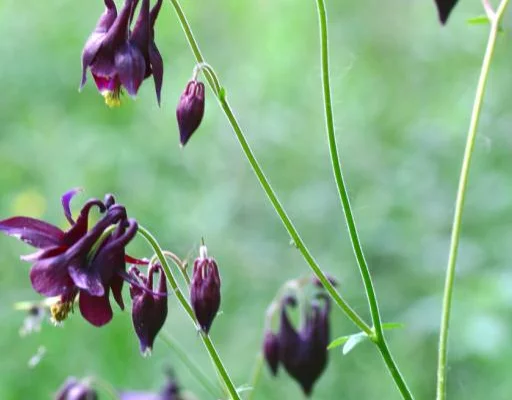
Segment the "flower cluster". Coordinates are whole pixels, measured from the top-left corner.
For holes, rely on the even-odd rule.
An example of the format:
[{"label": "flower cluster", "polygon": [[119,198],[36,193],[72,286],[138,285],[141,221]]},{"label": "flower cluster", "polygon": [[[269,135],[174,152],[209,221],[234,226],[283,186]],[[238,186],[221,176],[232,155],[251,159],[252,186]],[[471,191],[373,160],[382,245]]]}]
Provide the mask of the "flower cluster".
[{"label": "flower cluster", "polygon": [[163,77],[163,60],[155,43],[154,28],[163,0],[158,0],[150,11],[150,0],[142,0],[138,17],[134,24],[133,29],[130,28],[139,0],[125,0],[124,5],[118,14],[114,0],[104,0],[106,9],[85,44],[82,55],[82,77],[80,89],[85,85],[87,77],[87,68],[90,70],[100,93],[104,96],[106,104],[110,106],[120,106],[120,96],[124,88],[130,96],[136,96],[142,81],[153,75],[157,100],[160,105],[161,92]]},{"label": "flower cluster", "polygon": [[[302,304],[302,319],[303,323],[298,331],[290,320],[287,309],[297,307],[297,298],[293,295],[287,295],[280,299],[277,309],[279,313],[279,329],[275,334],[270,328],[270,320],[268,322],[263,345],[263,355],[273,376],[277,375],[279,366],[283,367],[291,377],[298,382],[306,396],[310,396],[314,385],[327,366],[328,356],[327,348],[330,335],[329,329],[330,299],[326,293],[320,291],[310,301]],[[267,316],[272,317],[272,313]]]}]

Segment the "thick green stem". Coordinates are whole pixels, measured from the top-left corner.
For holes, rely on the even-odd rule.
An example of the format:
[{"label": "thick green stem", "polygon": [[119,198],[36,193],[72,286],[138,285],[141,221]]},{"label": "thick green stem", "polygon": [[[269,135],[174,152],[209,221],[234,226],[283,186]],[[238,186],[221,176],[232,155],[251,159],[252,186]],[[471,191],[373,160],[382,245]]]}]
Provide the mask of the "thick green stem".
[{"label": "thick green stem", "polygon": [[[198,327],[193,309],[190,305],[180,289],[164,254],[160,246],[157,241],[150,232],[143,227],[139,225],[138,233],[148,242],[157,256],[173,292],[183,308],[193,322],[195,327]],[[220,376],[233,400],[241,400],[235,386],[232,381],[215,348],[209,336],[201,331],[201,338]]]},{"label": "thick green stem", "polygon": [[[349,305],[341,296],[322,271],[317,263],[309,251],[292,222],[285,211],[254,155],[236,118],[222,90],[217,98],[235,133],[244,153],[266,194],[286,229],[313,272],[318,278],[336,303],[345,313],[351,321],[363,331],[369,335],[373,335],[373,331]],[[197,63],[204,63],[204,58],[201,53],[188,22],[182,10],[178,0],[170,0],[175,9]],[[216,87],[215,82],[219,79],[212,79],[213,70],[210,69],[205,75],[209,84],[214,92]]]},{"label": "thick green stem", "polygon": [[499,24],[509,0],[502,0],[498,9],[494,14],[487,9],[491,26],[489,36],[476,91],[467,138],[459,181],[453,222],[449,255],[446,273],[442,310],[438,355],[437,384],[437,400],[446,400],[447,358],[449,326],[455,274],[461,229],[462,217],[470,168],[480,116],[482,108],[486,86],[499,30]]},{"label": "thick green stem", "polygon": [[364,254],[357,230],[355,221],[351,207],[346,184],[344,180],[336,142],[330,84],[329,61],[329,48],[327,18],[327,12],[324,0],[316,0],[319,22],[321,49],[322,83],[323,91],[326,127],[332,167],[350,238],[354,253],[364,285],[373,324],[374,333],[371,337],[378,347],[391,375],[402,395],[406,399],[412,399],[413,397],[406,383],[389,351],[383,331],[380,313],[376,295],[370,272]]}]

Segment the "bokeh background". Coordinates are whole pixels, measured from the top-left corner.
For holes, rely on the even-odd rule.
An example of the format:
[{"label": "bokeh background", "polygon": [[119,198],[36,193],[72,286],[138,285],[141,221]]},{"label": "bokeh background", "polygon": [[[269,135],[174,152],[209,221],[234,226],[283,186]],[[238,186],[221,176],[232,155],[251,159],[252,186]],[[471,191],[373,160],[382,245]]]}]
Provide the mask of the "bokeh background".
[{"label": "bokeh background", "polygon": [[[195,65],[170,3],[165,2],[155,33],[165,64],[162,108],[157,108],[152,81],[145,82],[136,101],[127,98],[120,109],[107,109],[91,81],[78,95],[81,48],[103,8],[101,0],[76,2],[61,0],[34,1],[0,0],[0,218],[26,214],[66,226],[60,205],[60,194],[78,185],[87,191],[74,203],[76,211],[83,200],[113,192],[130,214],[155,233],[163,245],[184,257],[195,257],[202,236],[221,267],[223,290],[222,312],[213,325],[212,336],[236,384],[247,384],[262,340],[264,311],[283,281],[309,273],[305,263],[290,241],[252,173],[225,118],[209,92],[204,122],[185,149],[179,148],[174,106]],[[466,19],[482,14],[480,1],[463,1],[444,29],[438,25],[433,1],[370,0],[362,2],[329,1],[333,95],[340,152],[360,233],[375,281],[384,320],[404,323],[406,328],[388,332],[391,349],[418,399],[434,399],[436,352],[441,298],[455,192],[476,81],[487,36],[486,26],[469,26]],[[313,1],[182,1],[207,60],[215,67],[254,150],[276,190],[319,263],[340,281],[340,290],[358,312],[368,319],[365,297],[350,246],[330,168],[323,120],[316,11]],[[512,50],[508,30],[499,40],[477,142],[463,226],[450,340],[449,399],[507,399],[511,398],[512,336],[512,187],[510,183],[512,140]],[[77,313],[58,329],[45,322],[41,332],[21,339],[18,332],[25,315],[13,310],[13,302],[38,299],[28,280],[29,265],[18,258],[32,249],[11,238],[0,237],[0,399],[49,399],[66,376],[100,376],[119,389],[158,390],[163,382],[162,368],[172,365],[183,386],[202,399],[212,399],[181,361],[162,341],[157,342],[151,358],[141,358],[129,313],[116,310],[114,320],[101,330],[90,326]],[[396,399],[400,398],[376,350],[366,342],[346,356],[333,350],[329,367],[315,388],[314,399]],[[214,382],[215,376],[199,338],[174,298],[165,329]],[[301,399],[299,387],[283,373],[275,380],[264,370],[254,399]],[[332,337],[357,332],[338,309],[332,312]],[[129,247],[138,256],[152,255],[140,238]],[[27,364],[42,345],[47,351],[35,368]]]}]

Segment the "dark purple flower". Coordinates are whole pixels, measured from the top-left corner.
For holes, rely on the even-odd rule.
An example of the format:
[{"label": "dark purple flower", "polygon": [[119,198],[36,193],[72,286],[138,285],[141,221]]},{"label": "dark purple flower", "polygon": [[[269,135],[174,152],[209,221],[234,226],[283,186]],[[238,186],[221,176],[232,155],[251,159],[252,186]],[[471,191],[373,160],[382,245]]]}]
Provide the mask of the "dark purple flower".
[{"label": "dark purple flower", "polygon": [[268,330],[265,334],[263,346],[263,354],[272,375],[276,376],[278,371],[279,363],[279,340],[277,335],[270,330]]},{"label": "dark purple flower", "polygon": [[458,0],[435,0],[438,11],[439,19],[442,24],[446,23],[451,12],[455,6],[457,4]]},{"label": "dark purple flower", "polygon": [[206,333],[208,333],[219,308],[221,299],[220,288],[221,283],[218,268],[214,259],[207,256],[207,249],[204,245],[200,247],[200,256],[194,261],[193,274],[190,289],[190,297],[192,306],[198,322],[202,330]]},{"label": "dark purple flower", "polygon": [[79,381],[73,377],[69,377],[64,383],[56,395],[55,400],[97,400],[99,397],[96,391],[89,386],[86,382]]},{"label": "dark purple flower", "polygon": [[[130,271],[134,281],[130,286],[130,295],[132,299],[132,319],[135,331],[139,339],[141,352],[145,355],[150,353],[153,347],[154,341],[158,333],[163,326],[166,319],[168,310],[167,303],[167,291],[166,278],[160,265],[156,264],[149,268],[147,277],[142,275],[136,267],[132,267]],[[153,275],[160,271],[160,279],[157,293],[153,291]]]},{"label": "dark purple flower", "polygon": [[289,319],[287,314],[286,307],[291,306],[296,306],[296,299],[288,297],[284,300],[281,307],[280,327],[278,335],[279,347],[280,355],[279,360],[286,370],[301,386],[306,396],[310,396],[315,383],[322,373],[327,365],[328,357],[327,347],[329,342],[329,322],[330,300],[326,294],[319,294],[318,298],[322,299],[325,303],[323,307],[316,303],[312,304],[310,310],[305,313],[305,322],[299,332],[294,328]]},{"label": "dark purple flower", "polygon": [[[109,301],[109,291],[112,291],[117,302],[123,307],[121,296],[122,278],[125,274],[124,248],[134,236],[137,230],[136,221],[127,219],[125,207],[113,202],[108,207],[98,199],[87,200],[75,222],[71,216],[70,201],[79,190],[72,190],[61,197],[65,216],[72,226],[69,230],[64,232],[59,228],[44,221],[26,217],[15,217],[0,221],[0,231],[17,238],[39,249],[36,253],[21,258],[33,263],[30,273],[30,277],[34,290],[47,297],[60,296],[60,301],[53,305],[51,309],[54,320],[59,322],[66,318],[78,294],[81,314],[93,325],[102,326],[112,319],[112,311]],[[88,219],[90,210],[95,206],[105,215],[88,231]],[[111,234],[111,226],[116,226]]]},{"label": "dark purple flower", "polygon": [[180,98],[176,113],[180,134],[180,142],[182,146],[184,146],[199,126],[203,118],[205,105],[205,88],[203,83],[194,79],[189,81],[185,89]]},{"label": "dark purple flower", "polygon": [[154,75],[157,96],[159,100],[162,81],[163,69],[163,62],[154,42],[154,25],[161,5],[160,1],[150,13],[149,6],[149,0],[143,0],[133,32],[130,32],[130,24],[139,0],[126,0],[118,15],[114,0],[104,0],[106,8],[105,12],[100,18],[95,29],[86,42],[82,55],[82,79],[80,88],[84,87],[89,67],[99,91],[105,98],[107,105],[112,106],[119,106],[123,87],[130,96],[136,96],[139,88],[145,78]]}]

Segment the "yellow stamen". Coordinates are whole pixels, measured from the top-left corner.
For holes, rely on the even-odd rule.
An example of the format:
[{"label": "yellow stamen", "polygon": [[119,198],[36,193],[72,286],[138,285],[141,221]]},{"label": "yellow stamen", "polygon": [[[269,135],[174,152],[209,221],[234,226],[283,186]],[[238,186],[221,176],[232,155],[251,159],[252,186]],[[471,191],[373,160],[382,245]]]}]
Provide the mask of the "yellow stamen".
[{"label": "yellow stamen", "polygon": [[120,97],[122,93],[121,89],[122,88],[118,87],[111,91],[106,91],[101,94],[104,96],[106,106],[107,105],[109,108],[118,107],[121,105],[121,101]]},{"label": "yellow stamen", "polygon": [[68,317],[69,313],[73,311],[73,300],[65,302],[63,302],[60,300],[53,304],[50,308],[51,316],[52,321],[58,324],[64,321]]}]

